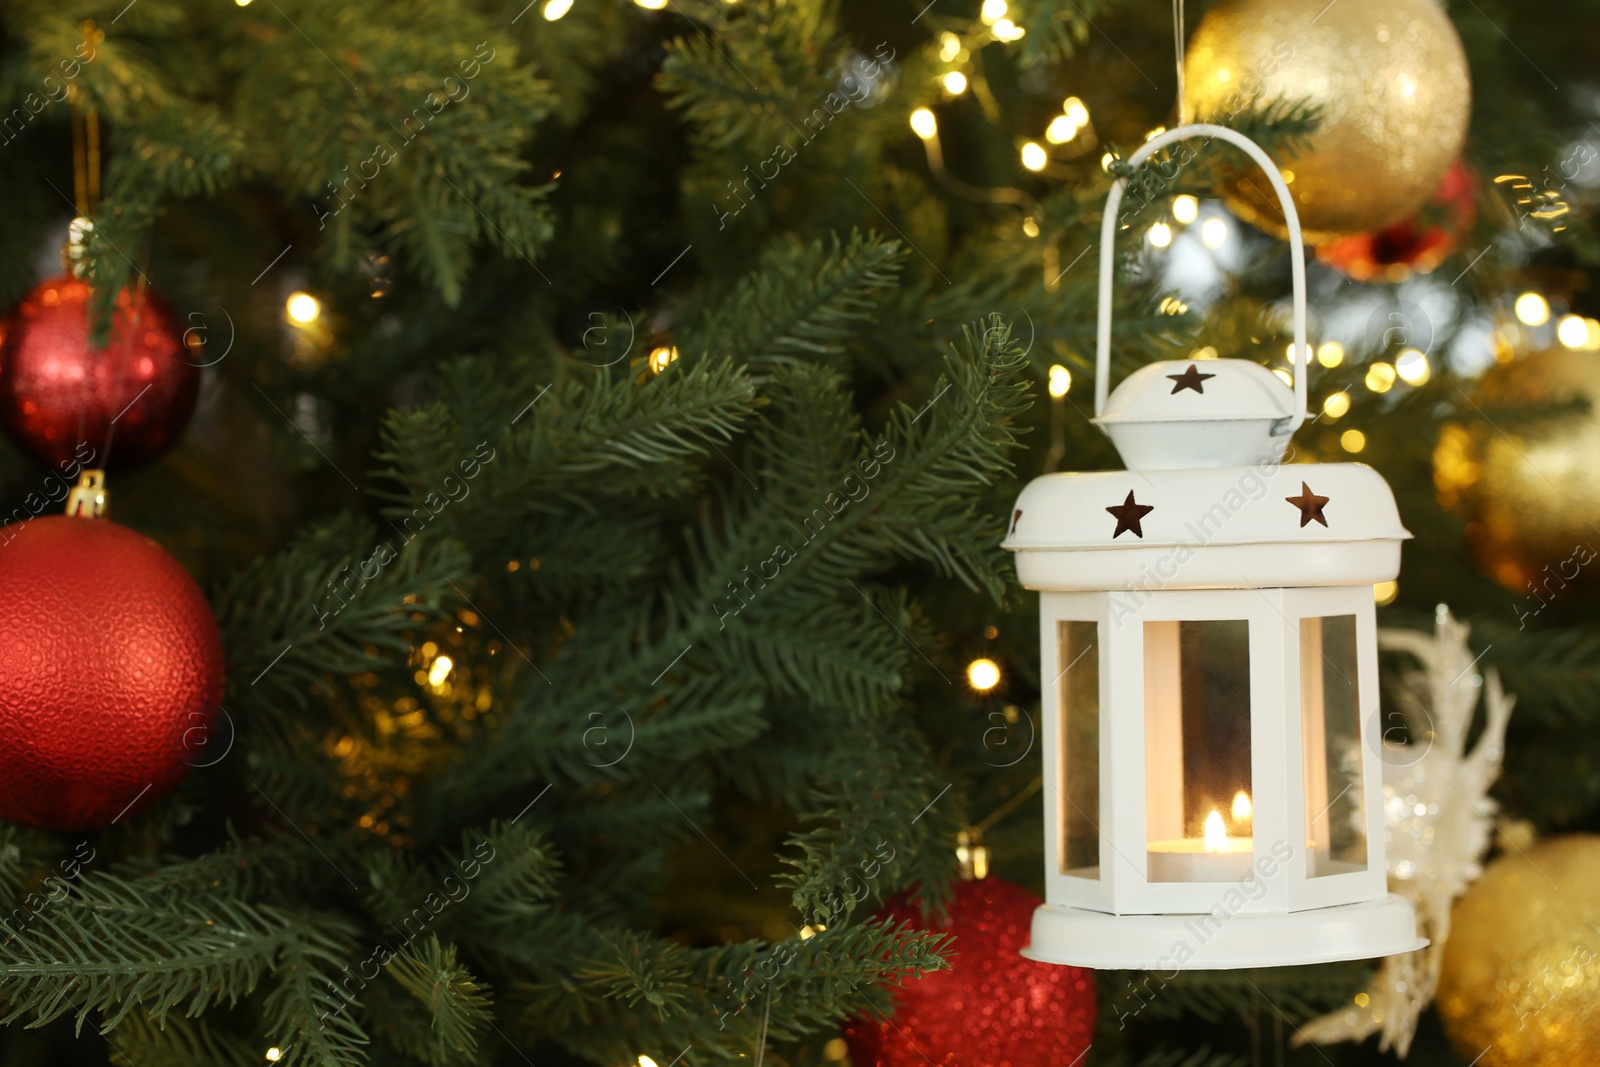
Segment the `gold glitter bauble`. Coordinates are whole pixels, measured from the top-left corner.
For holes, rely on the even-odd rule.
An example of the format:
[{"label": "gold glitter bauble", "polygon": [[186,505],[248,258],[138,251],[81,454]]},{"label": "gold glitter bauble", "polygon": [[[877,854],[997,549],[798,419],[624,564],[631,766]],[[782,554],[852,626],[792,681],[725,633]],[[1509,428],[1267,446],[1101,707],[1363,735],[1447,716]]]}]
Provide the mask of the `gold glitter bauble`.
[{"label": "gold glitter bauble", "polygon": [[1573,1067],[1595,1063],[1600,1049],[1600,897],[1600,835],[1573,835],[1544,841],[1526,852],[1509,854],[1494,863],[1455,906],[1435,1005],[1460,1061],[1483,1067]]},{"label": "gold glitter bauble", "polygon": [[[1593,584],[1600,569],[1591,565],[1600,547],[1600,465],[1593,461],[1600,452],[1600,353],[1554,348],[1494,367],[1473,390],[1472,402],[1486,419],[1465,426],[1445,425],[1434,452],[1434,478],[1441,504],[1460,510],[1470,522],[1466,534],[1485,574],[1528,599],[1524,610],[1534,611],[1571,584]],[[1590,408],[1535,418],[1537,411],[1576,401],[1589,401]]]},{"label": "gold glitter bauble", "polygon": [[[1453,24],[1433,0],[1225,0],[1204,17],[1188,45],[1185,67],[1185,113],[1193,119],[1228,124],[1232,117],[1277,101],[1304,102],[1321,106],[1321,122],[1306,152],[1277,162],[1284,168],[1306,240],[1314,244],[1386,228],[1416,213],[1435,191],[1464,144],[1470,109],[1470,82],[1465,54]],[[1232,182],[1225,199],[1236,215],[1261,228],[1284,236],[1283,213],[1266,179],[1251,169]]]}]

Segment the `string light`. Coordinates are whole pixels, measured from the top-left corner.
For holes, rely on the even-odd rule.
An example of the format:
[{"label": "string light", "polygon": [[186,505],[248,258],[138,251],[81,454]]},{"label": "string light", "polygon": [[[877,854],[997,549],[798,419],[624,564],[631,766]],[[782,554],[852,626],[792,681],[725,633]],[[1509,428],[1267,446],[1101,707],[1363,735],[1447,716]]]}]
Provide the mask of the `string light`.
[{"label": "string light", "polygon": [[[1297,357],[1294,344],[1291,342],[1286,348],[1286,359],[1292,365],[1299,366],[1301,361]],[[1305,351],[1306,361],[1309,362],[1312,350],[1308,342]]]},{"label": "string light", "polygon": [[1143,139],[1147,142],[1166,132],[1166,127],[1162,126],[1157,126],[1148,132]]},{"label": "string light", "polygon": [[1374,591],[1375,603],[1379,606],[1386,606],[1394,601],[1398,594],[1398,582],[1393,580],[1374,584]]},{"label": "string light", "polygon": [[1031,216],[1023,218],[1022,228],[1025,235],[1031,238],[1037,238],[1041,232],[1037,221]]},{"label": "string light", "polygon": [[958,59],[962,50],[960,38],[956,34],[946,31],[941,34],[939,57],[943,62],[949,63]]},{"label": "string light", "polygon": [[1395,370],[1399,377],[1409,384],[1416,386],[1426,383],[1430,376],[1430,368],[1424,352],[1414,349],[1406,349],[1399,354],[1395,362]]},{"label": "string light", "polygon": [[1331,420],[1336,420],[1350,411],[1351,401],[1347,392],[1338,392],[1327,397],[1323,404],[1323,414]]},{"label": "string light", "polygon": [[999,682],[1001,675],[999,665],[989,658],[979,658],[968,664],[967,671],[968,681],[972,688],[981,692],[987,692],[993,689]]},{"label": "string light", "polygon": [[1213,217],[1206,220],[1201,226],[1201,238],[1206,247],[1212,249],[1218,249],[1226,242],[1228,235],[1228,227],[1225,221],[1220,218]]},{"label": "string light", "polygon": [[1151,227],[1148,233],[1148,238],[1151,245],[1157,248],[1167,248],[1172,242],[1172,231],[1166,223],[1158,222]]},{"label": "string light", "polygon": [[641,1053],[637,1059],[637,1067],[658,1067],[657,1063],[649,1056]]},{"label": "string light", "polygon": [[1063,114],[1076,127],[1081,128],[1088,125],[1089,119],[1089,112],[1081,99],[1075,96],[1069,96],[1063,103]]},{"label": "string light", "polygon": [[836,1062],[844,1060],[849,1054],[848,1044],[841,1038],[835,1038],[829,1040],[823,1047],[823,1055],[828,1061]]},{"label": "string light", "polygon": [[1317,350],[1317,360],[1323,367],[1332,368],[1340,365],[1343,361],[1345,353],[1342,345],[1335,341],[1328,341],[1321,344]]},{"label": "string light", "polygon": [[1109,173],[1112,164],[1116,158],[1112,152],[1108,151],[1102,156],[1101,165],[1103,171]]},{"label": "string light", "polygon": [[1070,141],[1075,138],[1080,129],[1074,124],[1070,118],[1065,115],[1058,115],[1051,122],[1047,128],[1045,134],[1046,140],[1053,144],[1062,144]]},{"label": "string light", "polygon": [[674,346],[659,346],[651,351],[649,358],[649,364],[651,371],[658,374],[665,370],[667,366],[679,358],[678,349]]},{"label": "string light", "polygon": [[1550,312],[1549,304],[1542,295],[1531,291],[1522,293],[1515,301],[1514,310],[1517,318],[1523,323],[1530,326],[1539,326],[1548,321]]},{"label": "string light", "polygon": [[1195,221],[1198,214],[1198,199],[1191,195],[1185,194],[1177,197],[1173,200],[1172,207],[1173,216],[1177,221],[1186,225]]},{"label": "string light", "polygon": [[925,107],[914,109],[910,117],[910,125],[915,134],[923,140],[928,140],[937,135],[937,121],[932,111]]},{"label": "string light", "polygon": [[1557,329],[1557,336],[1562,345],[1568,348],[1575,349],[1586,347],[1589,337],[1589,328],[1587,322],[1580,316],[1570,314],[1562,317],[1559,321]]},{"label": "string light", "polygon": [[992,28],[992,32],[995,38],[1003,42],[1010,42],[1018,40],[1026,35],[1026,30],[1022,27],[1015,25],[1009,18],[1001,18],[995,22]]},{"label": "string light", "polygon": [[659,10],[663,9],[667,6],[668,0],[633,0],[640,7],[649,10]]},{"label": "string light", "polygon": [[1034,172],[1042,171],[1048,163],[1048,156],[1046,151],[1038,142],[1028,141],[1021,147],[1021,163],[1027,169]]},{"label": "string light", "polygon": [[983,0],[980,11],[980,17],[985,25],[993,25],[1007,14],[1008,8],[1007,0]]},{"label": "string light", "polygon": [[[276,1062],[282,1057],[282,1052],[280,1048],[276,1047],[270,1047],[265,1054],[265,1059],[269,1062]],[[247,6],[250,0],[240,0],[239,6]]]},{"label": "string light", "polygon": [[[249,5],[253,0],[235,0],[237,6],[241,7],[245,7]],[[274,1058],[269,1056],[269,1059]]]},{"label": "string light", "polygon": [[1340,438],[1340,445],[1346,451],[1352,453],[1359,453],[1366,447],[1366,436],[1361,430],[1351,429],[1344,432]]},{"label": "string light", "polygon": [[1050,366],[1048,374],[1048,389],[1051,396],[1057,398],[1065,397],[1069,392],[1071,384],[1071,378],[1070,371],[1063,365],[1057,364]]},{"label": "string light", "polygon": [[569,12],[573,5],[573,0],[549,0],[542,9],[542,14],[545,19],[552,22],[557,21]]},{"label": "string light", "polygon": [[965,91],[968,85],[968,80],[965,74],[959,71],[950,71],[943,76],[942,82],[945,90],[952,95],[960,95]]},{"label": "string light", "polygon": [[1285,383],[1284,384],[1292,387],[1293,383],[1293,378],[1290,372],[1283,368],[1273,368],[1272,373]]},{"label": "string light", "polygon": [[438,688],[444,683],[453,667],[453,660],[447,655],[440,655],[433,661],[428,674],[428,684],[433,687]]},{"label": "string light", "polygon": [[286,302],[286,313],[289,319],[296,324],[304,326],[313,323],[320,317],[321,309],[320,302],[313,296],[302,291],[293,293]]},{"label": "string light", "polygon": [[1372,364],[1368,369],[1365,379],[1365,386],[1373,392],[1381,394],[1391,389],[1397,377],[1396,370],[1394,366],[1386,362],[1379,361]]}]

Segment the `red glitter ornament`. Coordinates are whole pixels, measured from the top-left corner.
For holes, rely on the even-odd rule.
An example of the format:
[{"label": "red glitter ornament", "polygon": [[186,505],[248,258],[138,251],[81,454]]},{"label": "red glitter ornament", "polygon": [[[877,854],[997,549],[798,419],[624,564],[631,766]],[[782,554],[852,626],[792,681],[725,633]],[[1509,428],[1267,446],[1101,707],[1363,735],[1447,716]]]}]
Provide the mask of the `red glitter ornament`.
[{"label": "red glitter ornament", "polygon": [[[891,1018],[856,1019],[843,1032],[855,1067],[917,1067],[982,1064],[986,1067],[1065,1067],[1076,1063],[1092,1042],[1097,1009],[1094,973],[1087,969],[1040,963],[1022,958],[1017,952],[1028,943],[1032,912],[1042,901],[1024,888],[993,878],[958,883],[947,921],[932,929],[956,934],[950,968],[909,981],[895,993],[896,1009]],[[918,909],[904,895],[893,900],[878,914],[926,928]]]},{"label": "red glitter ornament", "polygon": [[203,749],[220,704],[223,685],[223,654],[219,630],[207,601],[185,569],[152,540],[108,520],[51,515],[0,528],[0,819],[58,831],[80,831],[104,826],[149,806],[175,786],[190,766],[205,762]]},{"label": "red glitter ornament", "polygon": [[107,348],[90,349],[89,305],[91,286],[67,275],[42,282],[23,298],[6,322],[0,340],[0,423],[14,442],[43,463],[54,466],[83,461],[88,448],[95,450],[85,465],[117,470],[131,469],[151,461],[179,438],[194,410],[199,388],[198,362],[185,342],[198,342],[200,335],[187,333],[174,309],[153,292],[125,289],[118,294]]},{"label": "red glitter ornament", "polygon": [[1356,280],[1398,283],[1413,273],[1429,273],[1457,248],[1462,237],[1470,231],[1476,219],[1476,183],[1465,163],[1459,160],[1448,170],[1429,203],[1416,215],[1379,232],[1353,235],[1316,247],[1316,256]]}]

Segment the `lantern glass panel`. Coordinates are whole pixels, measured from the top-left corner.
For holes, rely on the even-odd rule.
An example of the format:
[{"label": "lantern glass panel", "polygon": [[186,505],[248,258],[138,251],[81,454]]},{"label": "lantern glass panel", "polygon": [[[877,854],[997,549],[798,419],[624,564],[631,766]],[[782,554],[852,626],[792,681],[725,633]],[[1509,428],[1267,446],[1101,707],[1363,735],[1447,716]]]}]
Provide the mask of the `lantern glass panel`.
[{"label": "lantern glass panel", "polygon": [[1238,881],[1250,875],[1252,861],[1251,720],[1249,626],[1246,620],[1146,621],[1144,631],[1146,727],[1147,875],[1150,882]]},{"label": "lantern glass panel", "polygon": [[1306,791],[1307,877],[1320,877],[1364,870],[1368,862],[1360,722],[1357,627],[1354,614],[1301,619],[1301,681]]},{"label": "lantern glass panel", "polygon": [[1058,663],[1062,664],[1058,686],[1060,706],[1061,765],[1063,769],[1060,854],[1062,873],[1093,879],[1099,878],[1100,714],[1100,677],[1098,624],[1093,621],[1062,620],[1058,622]]}]

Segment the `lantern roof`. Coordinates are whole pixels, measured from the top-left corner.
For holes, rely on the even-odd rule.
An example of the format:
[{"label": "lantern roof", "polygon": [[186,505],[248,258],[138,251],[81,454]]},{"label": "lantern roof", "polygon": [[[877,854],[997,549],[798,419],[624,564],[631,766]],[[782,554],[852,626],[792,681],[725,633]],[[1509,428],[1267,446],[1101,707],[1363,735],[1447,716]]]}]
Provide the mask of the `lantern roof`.
[{"label": "lantern roof", "polygon": [[1297,464],[1263,463],[1250,466],[1048,474],[1030,482],[1017,499],[1004,548],[1016,552],[1019,577],[1029,589],[1118,589],[1153,573],[1168,588],[1269,587],[1356,584],[1392,580],[1398,572],[1400,542],[1412,536],[1402,525],[1391,489],[1379,473],[1363,464]]},{"label": "lantern roof", "polygon": [[1272,371],[1257,363],[1239,358],[1157,362],[1138,369],[1116,387],[1095,422],[1110,436],[1127,466],[1141,470],[1249,465],[1280,460],[1287,446],[1297,399],[1289,386]]}]

